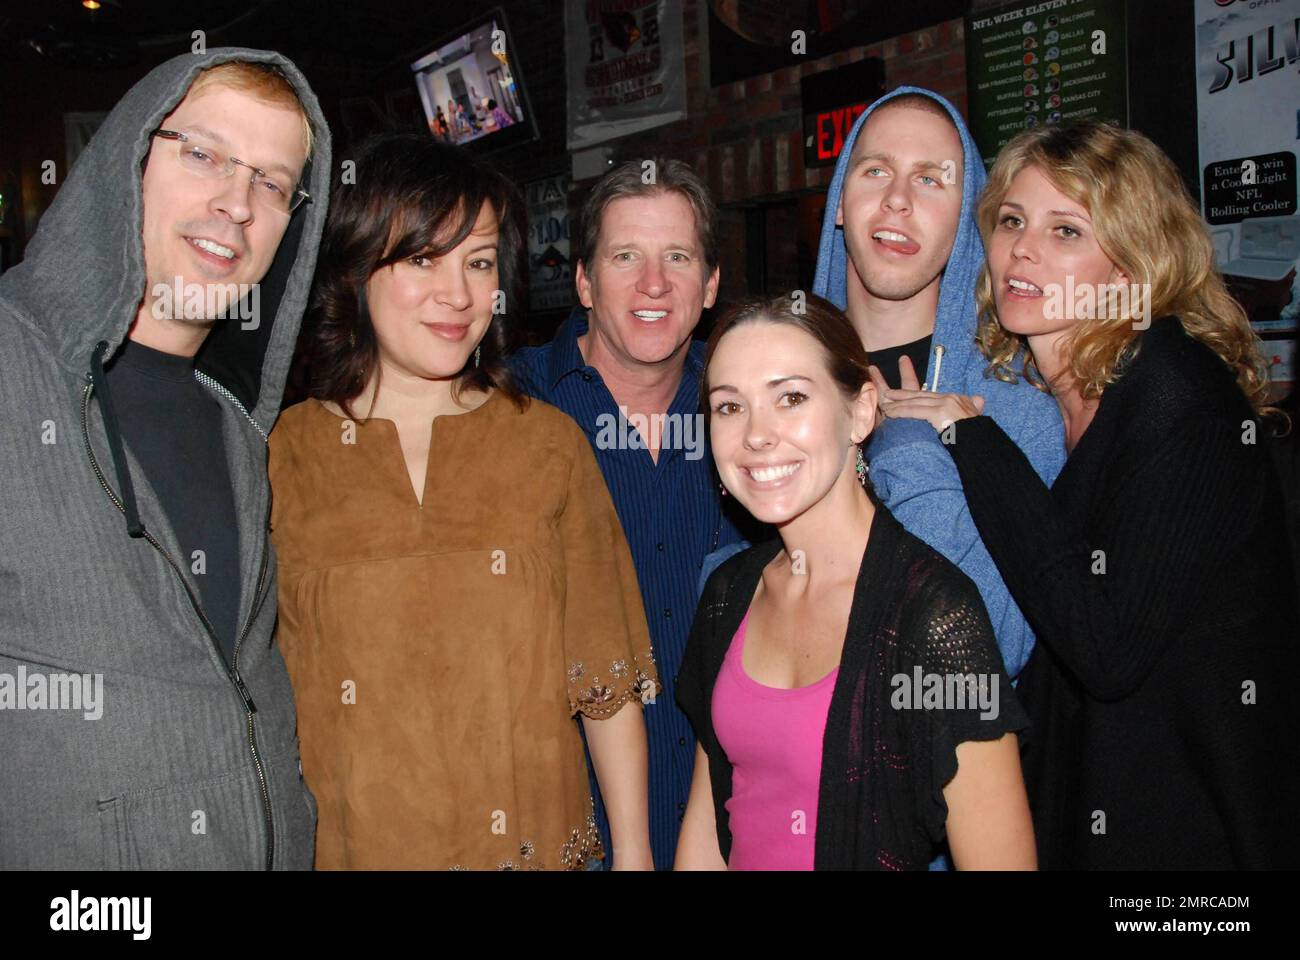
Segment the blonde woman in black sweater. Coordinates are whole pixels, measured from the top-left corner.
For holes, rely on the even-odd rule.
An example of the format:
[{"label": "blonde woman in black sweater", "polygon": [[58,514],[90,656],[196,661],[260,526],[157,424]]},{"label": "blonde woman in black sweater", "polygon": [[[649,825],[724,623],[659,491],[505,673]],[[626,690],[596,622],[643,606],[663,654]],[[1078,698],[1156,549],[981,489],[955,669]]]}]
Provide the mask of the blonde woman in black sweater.
[{"label": "blonde woman in black sweater", "polygon": [[1033,723],[1023,759],[1042,869],[1300,867],[1300,839],[1292,818],[1300,802],[1300,705],[1292,687],[1300,670],[1296,599],[1280,489],[1266,450],[1276,411],[1266,405],[1267,379],[1249,323],[1214,270],[1212,244],[1172,162],[1142,134],[1090,122],[1029,130],[1004,147],[991,173],[977,214],[989,257],[978,291],[982,314],[978,338],[995,377],[1027,377],[1055,395],[1065,420],[1069,460],[1050,491],[992,419],[980,416],[979,398],[921,392],[911,378],[893,392],[874,374],[885,416],[925,418],[941,433],[960,473],[972,515],[1001,573],[1040,640],[1018,686]]}]

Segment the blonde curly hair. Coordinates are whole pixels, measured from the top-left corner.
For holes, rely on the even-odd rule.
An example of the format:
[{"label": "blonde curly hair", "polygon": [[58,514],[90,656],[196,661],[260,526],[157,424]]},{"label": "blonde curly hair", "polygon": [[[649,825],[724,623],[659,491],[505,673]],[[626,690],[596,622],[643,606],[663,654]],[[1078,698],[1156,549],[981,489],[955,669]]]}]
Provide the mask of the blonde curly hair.
[{"label": "blonde curly hair", "polygon": [[[1137,349],[1136,316],[1176,316],[1187,333],[1214,351],[1235,372],[1237,383],[1258,415],[1276,415],[1281,412],[1268,405],[1268,372],[1256,337],[1241,306],[1232,298],[1215,266],[1213,246],[1197,209],[1171,160],[1147,136],[1106,123],[1091,120],[1031,128],[1014,137],[998,154],[977,207],[977,223],[986,247],[997,224],[999,209],[1015,177],[1028,166],[1038,169],[1059,191],[1087,209],[1103,253],[1143,292],[1125,309],[1106,311],[1104,318],[1080,322],[1065,340],[1069,371],[1085,399],[1096,399],[1117,378],[1119,366]],[[1042,390],[1049,389],[1035,364],[1026,339],[1003,328],[997,318],[990,268],[986,261],[976,288],[979,321],[976,339],[994,377],[1012,384],[1022,377]]]}]

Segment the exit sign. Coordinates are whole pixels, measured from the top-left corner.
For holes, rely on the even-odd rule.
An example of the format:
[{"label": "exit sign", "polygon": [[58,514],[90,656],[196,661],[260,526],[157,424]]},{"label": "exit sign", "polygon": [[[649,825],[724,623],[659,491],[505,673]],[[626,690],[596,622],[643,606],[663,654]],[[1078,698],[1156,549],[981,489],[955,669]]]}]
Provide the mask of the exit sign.
[{"label": "exit sign", "polygon": [[858,118],[869,105],[885,93],[883,62],[878,58],[869,58],[838,69],[810,75],[801,81],[801,95],[803,112],[804,158],[806,168],[833,165],[841,152],[846,138]]},{"label": "exit sign", "polygon": [[[817,113],[813,119],[814,133],[813,147],[817,163],[823,165],[835,161],[842,150],[844,140],[856,119],[869,105],[864,102]],[[806,158],[806,165],[812,165],[812,161]]]}]

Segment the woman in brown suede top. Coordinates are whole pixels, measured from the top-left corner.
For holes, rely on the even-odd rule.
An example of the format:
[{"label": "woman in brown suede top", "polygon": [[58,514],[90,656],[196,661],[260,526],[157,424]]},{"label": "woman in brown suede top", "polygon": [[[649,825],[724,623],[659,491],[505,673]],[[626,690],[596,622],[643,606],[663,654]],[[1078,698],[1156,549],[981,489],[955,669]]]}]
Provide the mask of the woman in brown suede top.
[{"label": "woman in brown suede top", "polygon": [[566,415],[515,390],[502,363],[505,314],[521,242],[518,196],[506,181],[459,151],[422,136],[387,135],[371,142],[358,154],[356,183],[336,187],[321,253],[314,306],[301,342],[312,398],[285,411],[270,439],[274,542],[280,563],[279,641],[295,688],[304,776],[319,804],[316,867],[376,869],[590,869],[603,855],[592,812],[578,713],[610,816],[618,869],[650,868],[643,703],[652,705],[658,683],[634,569],[617,517],[585,435]]}]

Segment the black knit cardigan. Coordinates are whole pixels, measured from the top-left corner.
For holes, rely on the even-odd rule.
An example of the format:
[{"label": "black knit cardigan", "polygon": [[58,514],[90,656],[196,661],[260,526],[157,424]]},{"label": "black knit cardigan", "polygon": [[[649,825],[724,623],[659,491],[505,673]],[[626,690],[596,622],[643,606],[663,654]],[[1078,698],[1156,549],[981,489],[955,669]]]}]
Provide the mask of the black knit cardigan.
[{"label": "black knit cardigan", "polygon": [[1022,757],[1042,869],[1300,868],[1300,696],[1300,628],[1281,491],[1266,448],[1268,425],[1259,422],[1228,368],[1213,351],[1186,333],[1177,317],[1164,317],[1137,337],[1116,381],[1105,390],[1092,421],[1049,490],[1013,442],[986,416],[958,421],[949,451],[958,466],[972,516],[1006,583],[1039,639],[1017,687],[1034,727]]},{"label": "black knit cardigan", "polygon": [[[947,809],[942,790],[957,772],[956,745],[967,740],[992,740],[1028,724],[1006,675],[988,618],[976,587],[965,574],[906,530],[882,505],[877,507],[856,583],[841,659],[824,734],[815,841],[815,870],[925,870],[944,835]],[[766,566],[782,548],[780,539],[753,546],[730,558],[710,576],[696,613],[677,686],[677,697],[708,756],[719,843],[723,858],[730,857],[731,835],[725,803],[731,796],[732,767],[714,732],[711,715],[713,690],[726,653]],[[965,708],[897,709],[893,678],[902,675],[913,681],[918,666],[923,674],[985,676],[998,685],[998,713],[984,720],[970,697]]]}]

